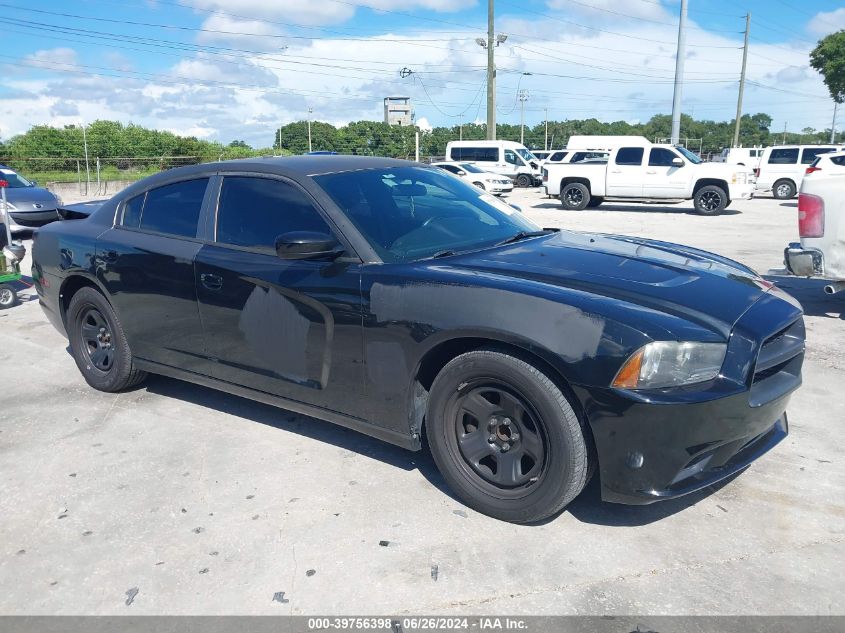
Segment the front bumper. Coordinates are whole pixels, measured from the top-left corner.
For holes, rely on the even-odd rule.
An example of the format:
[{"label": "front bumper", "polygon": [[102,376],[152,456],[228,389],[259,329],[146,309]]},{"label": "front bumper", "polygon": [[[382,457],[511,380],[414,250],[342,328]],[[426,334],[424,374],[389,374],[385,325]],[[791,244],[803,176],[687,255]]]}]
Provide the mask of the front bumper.
[{"label": "front bumper", "polygon": [[742,470],[780,442],[788,433],[786,410],[791,395],[800,385],[804,352],[805,330],[799,307],[781,298],[782,292],[773,290],[750,307],[733,328],[720,377],[708,383],[681,388],[640,392],[590,387],[575,387],[591,429],[598,461],[603,500],[627,504],[646,504],[691,493],[711,485]]},{"label": "front bumper", "polygon": [[11,219],[10,228],[14,231],[21,231],[41,227],[51,222],[59,220],[60,216],[57,208],[52,210],[32,211],[10,211],[9,215]]},{"label": "front bumper", "polygon": [[821,251],[814,249],[804,249],[800,243],[790,243],[784,251],[784,264],[789,272],[793,275],[803,277],[824,276],[824,256]]}]

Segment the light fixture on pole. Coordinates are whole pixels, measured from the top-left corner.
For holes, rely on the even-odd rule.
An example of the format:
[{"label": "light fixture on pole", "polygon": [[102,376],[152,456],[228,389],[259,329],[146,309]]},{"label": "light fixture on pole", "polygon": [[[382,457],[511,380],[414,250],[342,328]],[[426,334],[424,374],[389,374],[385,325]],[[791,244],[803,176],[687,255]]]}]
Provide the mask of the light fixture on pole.
[{"label": "light fixture on pole", "polygon": [[520,143],[524,145],[524,107],[525,101],[529,100],[530,95],[528,89],[521,89],[518,96],[520,103]]}]

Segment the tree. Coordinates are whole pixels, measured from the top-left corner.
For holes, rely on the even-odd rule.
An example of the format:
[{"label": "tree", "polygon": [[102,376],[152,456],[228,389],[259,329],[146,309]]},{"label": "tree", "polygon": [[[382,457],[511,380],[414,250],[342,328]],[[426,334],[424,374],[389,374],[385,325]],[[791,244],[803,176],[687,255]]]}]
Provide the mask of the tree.
[{"label": "tree", "polygon": [[822,39],[810,54],[810,65],[822,75],[831,95],[835,102],[840,103],[845,102],[845,29],[829,35]]}]

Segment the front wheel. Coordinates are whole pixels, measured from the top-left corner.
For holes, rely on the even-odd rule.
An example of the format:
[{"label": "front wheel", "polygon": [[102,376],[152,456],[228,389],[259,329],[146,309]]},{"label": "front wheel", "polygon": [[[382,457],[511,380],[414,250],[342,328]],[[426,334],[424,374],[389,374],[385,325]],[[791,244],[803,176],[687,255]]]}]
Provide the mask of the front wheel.
[{"label": "front wheel", "polygon": [[66,316],[67,330],[72,354],[80,371],[88,384],[95,389],[106,392],[118,392],[138,384],[146,378],[147,373],[135,368],[130,349],[117,316],[105,297],[95,289],[88,287],[79,290],[72,298]]},{"label": "front wheel", "polygon": [[703,187],[697,191],[694,197],[694,203],[696,211],[703,215],[716,215],[722,212],[726,207],[729,202],[728,194],[719,186],[712,185]]},{"label": "front wheel", "polygon": [[485,190],[485,187],[483,183],[481,182],[475,182],[472,184],[482,190]]},{"label": "front wheel", "polygon": [[0,309],[7,309],[16,305],[18,299],[16,290],[10,284],[0,284]]},{"label": "front wheel", "polygon": [[519,187],[526,188],[530,187],[533,183],[533,179],[529,175],[525,174],[520,174],[516,180],[516,185]]},{"label": "front wheel", "polygon": [[464,503],[480,512],[502,520],[518,523],[534,522],[554,515],[575,498],[585,486],[589,474],[587,441],[577,415],[566,396],[546,374],[531,363],[497,349],[482,349],[463,354],[449,362],[438,375],[432,387],[425,422],[429,447],[440,471],[454,492]]}]

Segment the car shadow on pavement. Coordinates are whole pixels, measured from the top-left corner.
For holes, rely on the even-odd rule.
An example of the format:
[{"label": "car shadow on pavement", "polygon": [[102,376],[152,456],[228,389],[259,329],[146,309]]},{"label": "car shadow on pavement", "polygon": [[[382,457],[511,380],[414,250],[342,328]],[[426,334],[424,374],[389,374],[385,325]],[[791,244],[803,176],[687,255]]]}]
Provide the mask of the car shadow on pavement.
[{"label": "car shadow on pavement", "polygon": [[[610,212],[670,214],[700,215],[694,208],[684,205],[673,205],[627,204],[605,203],[598,207],[585,209],[578,211],[565,210],[558,201],[551,200],[538,204],[532,205],[531,209],[552,209],[567,213],[595,213]],[[719,215],[723,216],[738,215],[743,212],[730,208],[725,210]]]},{"label": "car shadow on pavement", "polygon": [[823,279],[776,275],[764,275],[765,279],[775,284],[800,302],[804,311],[805,315],[831,318],[845,320],[845,292],[829,295],[824,292],[824,287],[830,282]]},{"label": "car shadow on pavement", "polygon": [[[417,470],[433,485],[454,499],[427,450],[413,452],[330,422],[295,413],[291,411],[192,383],[151,374],[139,389],[144,389],[153,394],[186,402],[293,433],[335,446],[407,471]],[[319,469],[319,464],[315,462],[311,467]]]}]

